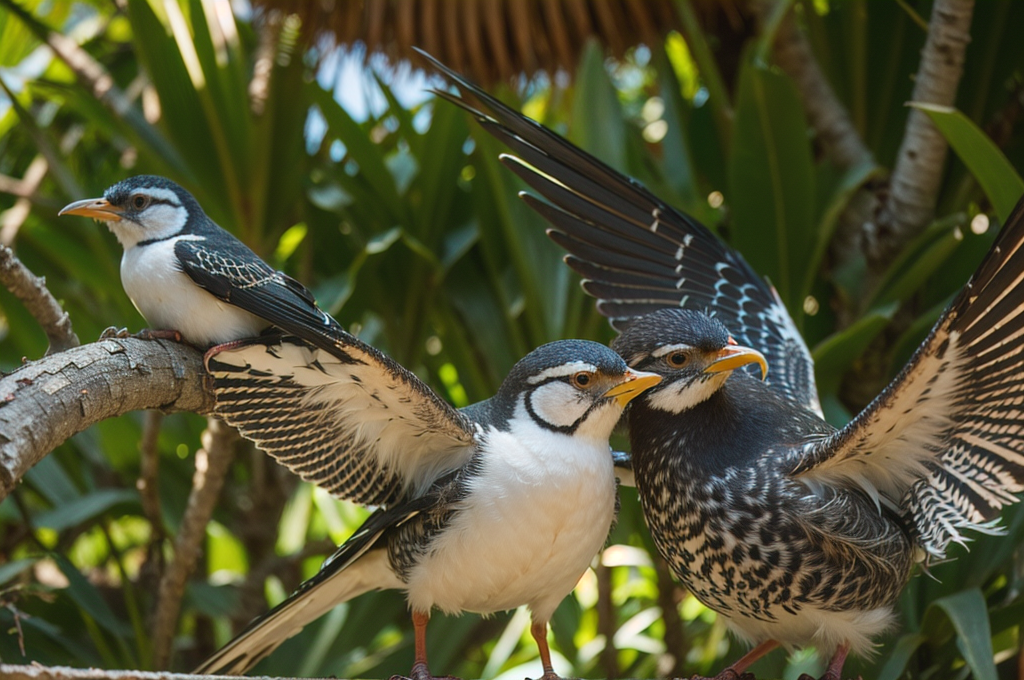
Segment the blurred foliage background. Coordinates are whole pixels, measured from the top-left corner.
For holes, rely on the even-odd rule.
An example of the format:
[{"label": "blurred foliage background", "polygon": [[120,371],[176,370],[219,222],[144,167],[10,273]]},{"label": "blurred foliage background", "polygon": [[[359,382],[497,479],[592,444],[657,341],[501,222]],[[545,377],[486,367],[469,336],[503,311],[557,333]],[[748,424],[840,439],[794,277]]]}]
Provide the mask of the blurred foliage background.
[{"label": "blurred foliage background", "polygon": [[[608,341],[612,334],[544,234],[544,223],[515,197],[521,186],[498,162],[499,147],[466,116],[423,91],[442,82],[313,34],[310,20],[274,7],[221,0],[0,0],[0,239],[51,286],[86,341],[108,326],[144,326],[118,282],[119,246],[106,230],[83,219],[56,219],[57,209],[134,173],[166,174],[191,190],[213,219],[242,238],[268,261],[311,286],[323,306],[460,406],[489,396],[516,359],[543,342],[572,336]],[[715,22],[716,3],[679,2],[671,8],[683,30],[609,56],[597,41],[583,44],[571,69],[499,82],[495,92],[718,231],[774,282],[814,352],[827,417],[840,425],[897,372],[956,290],[967,280],[1021,191],[1024,4],[1007,0],[978,2],[956,112],[932,114],[955,148],[944,169],[935,220],[879,272],[853,247],[837,253],[833,237],[842,216],[863,192],[882,192],[902,136],[931,4],[925,1],[809,0],[791,3],[816,57],[870,153],[860,163],[836,165],[810,132],[794,83],[771,63],[771,44],[744,3],[730,3]],[[70,440],[37,466],[0,508],[0,653],[3,662],[153,669],[151,632],[155,593],[188,497],[203,418],[133,414],[103,423]],[[298,585],[367,514],[295,479],[242,444],[206,536],[200,567],[187,583],[170,668],[186,671]],[[634,491],[627,489],[611,542],[551,623],[557,671],[582,677],[655,677],[717,672],[743,652],[718,618],[672,582],[645,533]],[[876,658],[848,663],[848,673],[869,678],[1020,678],[1024,604],[1024,514],[1019,506],[1005,514],[1008,537],[981,537],[954,559],[913,580],[900,604],[901,627],[882,640]],[[401,595],[379,592],[338,607],[258,666],[265,674],[385,677],[412,667],[412,630]],[[432,671],[470,678],[522,677],[541,673],[524,611],[489,618],[435,616],[427,633]],[[45,337],[15,299],[0,289],[0,367],[7,371],[45,351]],[[754,667],[759,676],[789,678],[822,669],[811,653],[776,653]],[[159,513],[146,514],[136,488],[142,448],[159,459]]]}]

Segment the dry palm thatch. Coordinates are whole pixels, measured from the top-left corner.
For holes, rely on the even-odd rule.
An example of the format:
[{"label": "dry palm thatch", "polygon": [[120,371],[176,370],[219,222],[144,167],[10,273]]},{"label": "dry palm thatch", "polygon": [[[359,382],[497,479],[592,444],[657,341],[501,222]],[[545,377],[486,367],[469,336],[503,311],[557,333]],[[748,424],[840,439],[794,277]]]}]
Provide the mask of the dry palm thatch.
[{"label": "dry palm thatch", "polygon": [[[638,44],[656,45],[669,31],[680,28],[673,0],[254,0],[258,8],[298,15],[308,38],[328,37],[338,44],[364,43],[368,54],[381,52],[394,61],[414,58],[413,46],[424,49],[445,63],[485,84],[539,71],[572,73],[585,42],[593,37],[617,57]],[[728,33],[744,33],[750,21],[745,3],[734,0],[691,1],[703,25],[713,25]]]}]

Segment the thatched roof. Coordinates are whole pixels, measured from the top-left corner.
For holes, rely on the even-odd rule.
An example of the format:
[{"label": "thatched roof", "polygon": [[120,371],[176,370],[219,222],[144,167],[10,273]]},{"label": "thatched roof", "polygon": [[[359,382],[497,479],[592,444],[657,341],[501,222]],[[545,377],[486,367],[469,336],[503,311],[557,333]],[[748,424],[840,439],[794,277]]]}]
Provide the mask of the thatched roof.
[{"label": "thatched roof", "polygon": [[[393,60],[414,58],[413,45],[422,48],[452,67],[485,84],[523,73],[531,75],[540,69],[550,73],[560,69],[572,74],[584,43],[593,36],[617,57],[638,44],[654,44],[672,30],[679,30],[680,23],[673,0],[253,0],[258,9],[273,9],[300,16],[306,36],[318,38],[329,36],[338,44],[364,43],[368,53],[382,52]],[[738,0],[690,0],[702,24],[729,33],[744,33],[747,27],[746,5]]]}]

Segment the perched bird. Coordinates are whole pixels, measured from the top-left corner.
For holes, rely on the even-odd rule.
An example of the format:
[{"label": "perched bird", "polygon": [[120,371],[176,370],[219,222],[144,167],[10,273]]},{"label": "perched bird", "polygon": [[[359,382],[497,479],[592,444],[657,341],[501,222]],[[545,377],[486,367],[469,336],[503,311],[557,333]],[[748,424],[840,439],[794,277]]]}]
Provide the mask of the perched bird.
[{"label": "perched bird", "polygon": [[[769,286],[734,253],[693,220],[661,202],[643,187],[492,98],[447,69],[447,77],[479,101],[486,115],[452,94],[445,97],[475,112],[487,130],[507,143],[523,158],[504,157],[507,164],[551,202],[527,198],[555,227],[550,236],[571,253],[568,264],[588,278],[583,285],[622,333],[612,344],[630,366],[661,374],[665,380],[631,404],[628,415],[634,475],[644,513],[658,549],[679,579],[705,604],[723,615],[734,631],[757,646],[717,677],[734,679],[771,648],[811,645],[831,657],[825,678],[839,680],[847,653],[870,654],[873,637],[894,623],[893,605],[917,563],[944,558],[950,542],[964,543],[966,530],[998,534],[998,513],[1024,490],[1024,445],[1020,408],[1024,392],[1024,202],[1018,204],[986,258],[900,375],[863,411],[839,431],[823,420],[814,393],[811,360],[789,317]],[[735,368],[744,360],[768,373],[768,383]],[[740,352],[729,332],[752,347]]]},{"label": "perched bird", "polygon": [[63,207],[59,215],[80,215],[104,221],[125,249],[120,266],[123,287],[137,309],[158,332],[150,335],[171,335],[176,332],[188,342],[203,347],[254,336],[272,325],[320,345],[341,329],[333,319],[318,308],[312,295],[302,284],[268,265],[243,243],[212,221],[189,192],[164,177],[141,175],[126,179],[108,188],[102,198],[80,200]]},{"label": "perched bird", "polygon": [[429,680],[424,632],[432,609],[486,613],[529,605],[546,680],[556,679],[546,641],[547,624],[557,605],[573,588],[607,538],[616,510],[616,485],[608,439],[627,402],[661,380],[657,375],[631,370],[613,350],[594,342],[567,340],[550,343],[533,351],[515,365],[494,397],[461,410],[454,409],[408,371],[372,347],[346,334],[338,336],[332,350],[317,348],[299,339],[265,337],[210,349],[205,363],[214,380],[217,414],[282,463],[341,498],[381,506],[296,594],[256,621],[196,671],[202,673],[243,673],[306,625],[340,603],[373,589],[405,590],[415,629],[414,680]]}]

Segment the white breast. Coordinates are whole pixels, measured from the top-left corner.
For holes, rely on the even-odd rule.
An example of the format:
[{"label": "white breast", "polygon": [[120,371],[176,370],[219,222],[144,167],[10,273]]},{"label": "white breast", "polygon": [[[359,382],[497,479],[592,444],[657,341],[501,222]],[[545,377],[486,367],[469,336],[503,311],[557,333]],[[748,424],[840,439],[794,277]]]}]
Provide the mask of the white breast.
[{"label": "white breast", "polygon": [[571,591],[607,538],[614,517],[615,485],[612,462],[607,443],[586,442],[527,423],[508,432],[489,431],[484,442],[488,452],[463,507],[435,545],[435,549],[414,568],[408,586],[410,605],[426,611],[432,605],[449,612],[468,611],[487,613],[529,605],[537,620],[547,620],[562,599]]},{"label": "white breast", "polygon": [[221,301],[198,286],[178,268],[174,248],[175,242],[182,238],[197,238],[192,236],[181,236],[147,245],[132,247],[125,251],[121,264],[121,276],[123,287],[135,306],[153,329],[179,331],[186,340],[199,346],[206,346],[258,335],[269,323],[237,307]]}]

